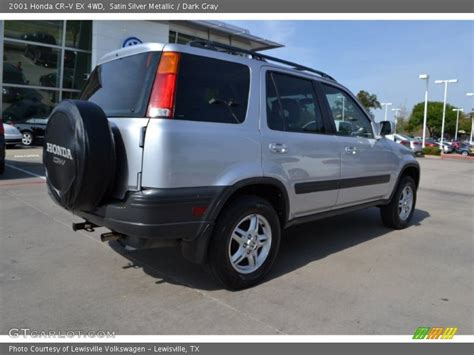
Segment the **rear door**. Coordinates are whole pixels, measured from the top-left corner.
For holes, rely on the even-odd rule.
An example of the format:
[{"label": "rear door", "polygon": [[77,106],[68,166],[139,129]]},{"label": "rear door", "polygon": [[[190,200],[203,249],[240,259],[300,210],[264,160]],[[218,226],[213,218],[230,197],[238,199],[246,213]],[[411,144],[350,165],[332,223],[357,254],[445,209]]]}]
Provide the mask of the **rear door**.
[{"label": "rear door", "polygon": [[98,104],[104,111],[109,119],[115,141],[117,161],[117,177],[113,196],[122,199],[126,192],[140,190],[143,154],[143,136],[149,121],[146,114],[150,93],[161,52],[155,51],[122,56],[99,65],[92,73],[82,93],[81,98]]},{"label": "rear door", "polygon": [[393,175],[396,168],[397,160],[389,145],[382,139],[376,139],[371,121],[353,97],[345,90],[339,87],[324,83],[319,83],[326,106],[326,114],[334,123],[336,134],[333,138],[339,143],[341,159],[341,176],[337,201],[338,208],[380,199],[389,193],[390,180],[395,178]]},{"label": "rear door", "polygon": [[306,78],[268,69],[264,69],[262,76],[262,86],[265,90],[262,96],[261,115],[262,156],[264,175],[279,179],[283,179],[289,193],[290,203],[290,219],[330,209],[334,206],[337,196],[338,180],[340,176],[340,156],[338,147],[334,147],[334,140],[327,134],[327,126],[323,120],[320,100],[318,100],[312,80]]}]

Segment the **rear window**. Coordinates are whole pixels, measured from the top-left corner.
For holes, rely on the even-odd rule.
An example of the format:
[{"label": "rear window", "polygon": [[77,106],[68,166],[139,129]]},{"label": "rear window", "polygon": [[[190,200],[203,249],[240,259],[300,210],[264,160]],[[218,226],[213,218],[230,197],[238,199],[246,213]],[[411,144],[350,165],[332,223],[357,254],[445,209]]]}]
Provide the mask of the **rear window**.
[{"label": "rear window", "polygon": [[109,117],[145,117],[150,93],[161,52],[148,52],[126,57],[102,64],[94,69],[81,95],[81,99],[90,101],[99,105]]},{"label": "rear window", "polygon": [[250,75],[248,67],[244,65],[205,57],[186,54],[182,54],[180,64],[177,83],[177,91],[175,101],[175,108],[174,119],[237,124],[242,123],[245,119],[248,101]]}]

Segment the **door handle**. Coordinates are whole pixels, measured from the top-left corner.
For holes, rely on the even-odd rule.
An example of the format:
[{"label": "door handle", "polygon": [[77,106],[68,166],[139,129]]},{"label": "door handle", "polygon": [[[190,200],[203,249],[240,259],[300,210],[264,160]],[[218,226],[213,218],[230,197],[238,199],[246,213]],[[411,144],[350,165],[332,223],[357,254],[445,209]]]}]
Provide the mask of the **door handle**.
[{"label": "door handle", "polygon": [[283,154],[288,152],[288,149],[286,145],[282,143],[270,143],[269,145],[269,149],[271,152],[276,153]]},{"label": "door handle", "polygon": [[345,153],[348,154],[353,155],[357,154],[357,149],[356,147],[352,147],[348,146],[350,147],[345,147]]}]

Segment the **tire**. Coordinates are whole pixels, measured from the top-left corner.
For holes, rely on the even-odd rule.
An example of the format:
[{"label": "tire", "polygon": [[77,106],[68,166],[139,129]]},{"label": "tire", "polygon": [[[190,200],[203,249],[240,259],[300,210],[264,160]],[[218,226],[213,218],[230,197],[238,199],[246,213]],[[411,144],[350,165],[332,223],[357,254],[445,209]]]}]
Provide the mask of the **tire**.
[{"label": "tire", "polygon": [[[214,229],[209,248],[208,261],[211,272],[224,287],[230,290],[238,290],[250,287],[260,282],[269,271],[278,253],[281,235],[280,222],[274,208],[266,200],[256,196],[241,196],[231,203],[218,218]],[[235,236],[243,243],[239,244],[233,237],[234,231],[238,226],[242,232],[256,233],[249,240],[248,234],[236,232]],[[240,256],[241,261],[231,262],[231,256]],[[252,230],[252,223],[257,222],[258,228]],[[254,260],[254,266],[251,265],[250,259]],[[258,245],[259,241],[263,244]],[[242,238],[238,238],[241,234]]]},{"label": "tire", "polygon": [[[392,197],[390,203],[380,208],[382,220],[385,226],[396,229],[403,229],[408,226],[414,212],[416,204],[416,182],[409,176],[403,176],[400,181],[395,192]],[[409,199],[402,201],[402,200],[406,195],[407,191],[411,191],[411,204]],[[409,206],[409,211],[406,210]]]},{"label": "tire", "polygon": [[34,141],[34,136],[32,132],[30,131],[23,131],[22,134],[22,143],[24,146],[28,146],[28,147],[33,145]]},{"label": "tire", "polygon": [[102,109],[94,103],[77,100],[66,100],[57,105],[51,114],[44,134],[43,160],[45,168],[48,189],[53,199],[64,208],[71,210],[90,211],[100,204],[109,194],[114,183],[116,159],[114,138],[106,116]]}]

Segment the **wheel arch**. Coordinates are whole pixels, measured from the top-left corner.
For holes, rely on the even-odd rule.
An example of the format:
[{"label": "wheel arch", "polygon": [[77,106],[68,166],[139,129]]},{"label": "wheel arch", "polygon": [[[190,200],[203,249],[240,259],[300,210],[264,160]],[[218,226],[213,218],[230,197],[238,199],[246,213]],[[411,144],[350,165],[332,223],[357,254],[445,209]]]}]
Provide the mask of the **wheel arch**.
[{"label": "wheel arch", "polygon": [[267,200],[276,210],[282,226],[289,220],[289,199],[287,191],[283,183],[274,178],[268,177],[259,177],[257,178],[250,178],[242,180],[226,188],[222,194],[215,203],[209,216],[209,219],[213,220],[217,219],[225,207],[238,197],[244,195],[253,195],[261,197]]}]

